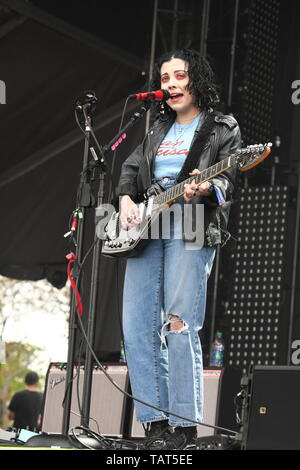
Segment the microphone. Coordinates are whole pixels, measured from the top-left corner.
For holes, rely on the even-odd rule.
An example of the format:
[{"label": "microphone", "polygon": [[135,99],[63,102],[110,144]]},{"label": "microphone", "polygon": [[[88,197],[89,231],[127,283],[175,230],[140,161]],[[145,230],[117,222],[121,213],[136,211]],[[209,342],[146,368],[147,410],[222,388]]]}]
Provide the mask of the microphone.
[{"label": "microphone", "polygon": [[76,110],[82,110],[87,107],[88,108],[90,108],[92,112],[94,112],[96,108],[96,104],[98,100],[98,99],[94,91],[90,90],[87,90],[83,92],[83,94],[77,99],[76,104]]},{"label": "microphone", "polygon": [[143,92],[131,95],[129,96],[133,99],[140,101],[165,101],[169,99],[170,98],[170,94],[168,91],[164,90],[155,90],[157,91]]}]

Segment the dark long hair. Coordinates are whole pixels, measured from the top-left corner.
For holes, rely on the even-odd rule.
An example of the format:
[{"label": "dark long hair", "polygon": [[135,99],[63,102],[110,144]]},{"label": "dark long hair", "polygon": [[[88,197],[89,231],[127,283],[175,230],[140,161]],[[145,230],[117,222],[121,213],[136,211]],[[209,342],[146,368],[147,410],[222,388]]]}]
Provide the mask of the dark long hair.
[{"label": "dark long hair", "polygon": [[[158,59],[154,67],[153,74],[150,86],[152,90],[161,88],[161,75],[160,73],[162,64],[169,61],[174,58],[181,59],[188,63],[188,68],[189,82],[187,86],[188,90],[195,95],[196,103],[202,110],[211,111],[217,106],[220,100],[219,99],[214,73],[207,59],[198,52],[192,49],[182,48],[184,49],[176,49],[165,54]],[[169,114],[175,113],[169,106],[164,105],[165,112]]]}]

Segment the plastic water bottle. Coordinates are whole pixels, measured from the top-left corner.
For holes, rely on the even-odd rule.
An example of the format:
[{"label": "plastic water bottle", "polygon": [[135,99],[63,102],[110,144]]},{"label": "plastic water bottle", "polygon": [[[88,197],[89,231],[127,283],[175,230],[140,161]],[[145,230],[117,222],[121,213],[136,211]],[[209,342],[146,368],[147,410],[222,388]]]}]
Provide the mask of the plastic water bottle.
[{"label": "plastic water bottle", "polygon": [[218,331],[217,331],[215,335],[215,338],[212,346],[210,362],[210,366],[218,367],[222,367],[223,365],[224,353],[224,344],[222,334],[222,332]]},{"label": "plastic water bottle", "polygon": [[126,361],[124,346],[123,341],[121,342],[120,351],[120,355],[119,362],[123,363],[127,362]]}]

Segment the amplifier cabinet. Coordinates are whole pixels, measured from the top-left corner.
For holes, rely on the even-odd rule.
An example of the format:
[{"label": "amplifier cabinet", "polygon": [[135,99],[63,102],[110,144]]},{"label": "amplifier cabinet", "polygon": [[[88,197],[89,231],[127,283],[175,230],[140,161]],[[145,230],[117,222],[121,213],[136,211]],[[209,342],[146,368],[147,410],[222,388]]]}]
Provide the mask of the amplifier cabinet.
[{"label": "amplifier cabinet", "polygon": [[300,436],[299,432],[300,414],[300,367],[296,366],[253,366],[250,370],[246,384],[247,389],[244,400],[244,415],[242,418],[242,448],[252,450],[300,450]]},{"label": "amplifier cabinet", "polygon": [[[108,436],[123,437],[124,420],[126,408],[126,396],[116,388],[109,380],[101,369],[97,368],[93,368],[90,412],[90,429],[98,433]],[[66,364],[50,364],[47,375],[44,396],[44,403],[42,421],[42,431],[49,433],[62,433],[63,408],[63,403],[65,394],[66,380]],[[70,428],[81,425],[80,411],[82,400],[82,392],[84,380],[84,367],[74,367],[70,420]],[[124,391],[128,392],[128,373],[126,365],[117,365],[105,365],[106,372],[113,381]]]}]

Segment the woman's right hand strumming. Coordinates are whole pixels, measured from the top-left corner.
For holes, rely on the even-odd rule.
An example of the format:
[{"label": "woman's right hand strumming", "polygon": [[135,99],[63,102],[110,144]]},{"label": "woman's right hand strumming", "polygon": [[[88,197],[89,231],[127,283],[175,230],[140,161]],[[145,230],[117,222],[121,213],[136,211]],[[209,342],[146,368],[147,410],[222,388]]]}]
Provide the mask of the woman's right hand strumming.
[{"label": "woman's right hand strumming", "polygon": [[126,229],[130,228],[141,223],[140,215],[138,207],[134,202],[128,195],[125,195],[121,197],[120,204],[120,220],[123,228]]}]

